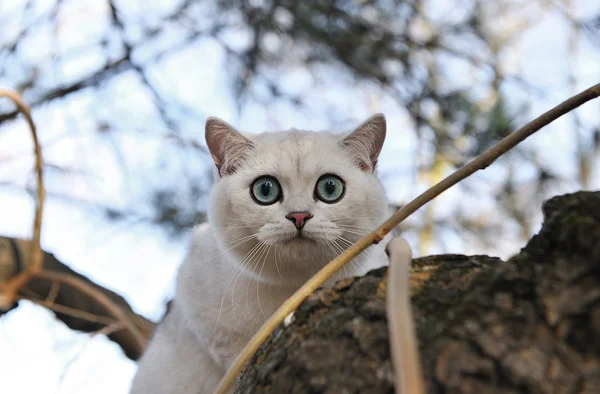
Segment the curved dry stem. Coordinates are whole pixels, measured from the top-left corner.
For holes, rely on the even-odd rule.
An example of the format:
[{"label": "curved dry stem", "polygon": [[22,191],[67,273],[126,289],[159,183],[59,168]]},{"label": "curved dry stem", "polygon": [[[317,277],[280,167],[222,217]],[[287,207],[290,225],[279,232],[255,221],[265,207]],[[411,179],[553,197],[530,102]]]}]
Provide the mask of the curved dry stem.
[{"label": "curved dry stem", "polygon": [[66,284],[80,291],[93,299],[118,321],[122,323],[123,327],[129,331],[138,345],[140,352],[145,348],[148,339],[142,334],[137,326],[128,318],[126,314],[103,293],[95,288],[71,275],[43,270],[34,275],[37,278],[44,279],[61,283]]},{"label": "curved dry stem", "polygon": [[226,394],[228,389],[232,386],[245,364],[276,327],[284,320],[286,316],[297,308],[303,300],[327,280],[332,275],[368,247],[381,241],[396,226],[425,204],[452,186],[479,170],[484,169],[491,164],[499,157],[542,128],[563,115],[600,95],[600,84],[596,84],[590,88],[567,100],[539,117],[522,128],[506,137],[491,148],[446,178],[423,193],[397,212],[375,230],[358,241],[325,266],[280,306],[276,312],[266,321],[260,329],[251,339],[236,359],[220,382],[216,394]]},{"label": "curved dry stem", "polygon": [[425,392],[415,328],[412,316],[409,277],[410,267],[412,260],[412,252],[408,243],[403,239],[398,237],[391,240],[385,248],[389,258],[388,282],[387,286],[386,303],[392,360],[394,368],[395,384],[395,393],[400,394],[410,393],[415,394],[424,394]]},{"label": "curved dry stem", "polygon": [[34,274],[42,271],[43,259],[43,253],[41,247],[41,236],[42,220],[45,197],[45,192],[43,174],[43,166],[42,151],[37,134],[37,130],[31,114],[30,109],[16,92],[0,89],[0,97],[6,97],[10,99],[15,103],[19,110],[25,117],[29,127],[34,145],[35,159],[36,157],[35,165],[37,176],[37,193],[36,210],[33,228],[33,233],[31,257],[32,261],[28,269],[24,272],[20,273],[9,282],[2,286],[3,293],[2,302],[8,305],[12,305],[19,290],[25,286]]},{"label": "curved dry stem", "polygon": [[73,308],[63,305],[58,304],[45,300],[41,300],[25,296],[17,296],[17,300],[26,300],[54,311],[60,313],[91,322],[109,325],[113,324],[117,322],[113,319],[93,314],[86,311]]}]

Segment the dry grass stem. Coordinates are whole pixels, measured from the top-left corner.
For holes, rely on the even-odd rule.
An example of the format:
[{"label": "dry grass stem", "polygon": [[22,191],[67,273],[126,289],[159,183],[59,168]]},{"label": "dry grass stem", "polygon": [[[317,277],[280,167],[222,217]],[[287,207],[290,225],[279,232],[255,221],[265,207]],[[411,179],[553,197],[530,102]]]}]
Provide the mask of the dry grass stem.
[{"label": "dry grass stem", "polygon": [[399,210],[375,230],[358,241],[325,266],[280,306],[276,312],[267,320],[246,346],[230,367],[216,390],[216,394],[226,394],[247,362],[271,333],[285,318],[288,314],[295,310],[306,297],[312,293],[337,271],[372,244],[382,241],[390,231],[422,206],[452,186],[476,172],[486,168],[502,155],[548,124],[565,114],[600,95],[600,84],[597,84],[569,99],[547,112],[517,131],[509,135],[491,148],[455,172],[420,195],[408,204]]}]

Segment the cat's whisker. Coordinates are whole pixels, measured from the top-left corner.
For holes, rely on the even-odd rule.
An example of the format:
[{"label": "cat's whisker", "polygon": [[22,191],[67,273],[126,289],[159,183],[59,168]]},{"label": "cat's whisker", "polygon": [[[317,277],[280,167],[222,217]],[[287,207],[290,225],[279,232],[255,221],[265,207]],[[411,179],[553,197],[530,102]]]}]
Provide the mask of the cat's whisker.
[{"label": "cat's whisker", "polygon": [[[342,241],[348,245],[347,247],[351,246],[356,242],[353,242],[341,236],[338,236],[337,239],[341,241]],[[366,249],[359,254],[360,255],[367,256],[371,255],[371,251]]]},{"label": "cat's whisker", "polygon": [[226,245],[228,246],[235,243],[236,244],[226,249],[220,253],[216,255],[206,259],[203,261],[209,261],[221,256],[230,251],[257,237],[259,235],[257,234],[254,234],[247,236],[237,239],[233,241]]},{"label": "cat's whisker", "polygon": [[222,226],[213,226],[213,227],[222,229],[226,230],[231,229],[236,229],[255,228],[259,228],[264,225],[264,223],[260,223],[259,225],[258,223],[253,225],[237,226],[228,226],[230,225]]},{"label": "cat's whisker", "polygon": [[[361,256],[366,259],[371,255],[371,252],[367,250],[364,250],[356,257]],[[347,244],[347,247],[350,247],[354,243],[342,237],[338,237],[338,240]],[[359,269],[362,269],[363,266],[362,261],[358,260],[355,259]],[[354,263],[354,259],[352,262]]]},{"label": "cat's whisker", "polygon": [[[225,297],[227,293],[227,290],[237,270],[237,267],[233,272],[228,275],[226,282],[226,286],[223,292],[222,300],[221,301],[219,311],[213,331],[215,330],[218,324],[222,311]],[[226,250],[222,253],[209,259],[205,260],[208,261],[236,247],[240,246],[245,243],[257,237],[257,233],[249,236],[238,239],[229,243],[237,243],[234,246]],[[255,245],[246,255],[252,251],[258,245]],[[232,305],[233,312],[235,316],[234,304]]]},{"label": "cat's whisker", "polygon": [[[254,274],[254,271],[259,262],[262,255],[264,249],[267,247],[266,242],[262,241],[261,242],[260,246],[255,250],[251,256],[249,256],[245,264],[244,264],[247,271],[251,271],[250,276]],[[248,283],[246,294],[246,310],[249,316],[251,314],[248,307],[248,290],[250,282]],[[238,275],[238,278],[241,274],[241,271]],[[233,292],[232,294],[232,301],[233,299]]]},{"label": "cat's whisker", "polygon": [[343,225],[339,225],[335,228],[339,229],[350,230],[360,231],[361,230],[367,233],[371,232],[373,230],[370,228],[368,228],[364,226],[355,226]]},{"label": "cat's whisker", "polygon": [[[353,245],[355,243],[341,236],[339,236],[338,235],[337,240],[341,242],[346,246],[343,247],[347,248]],[[371,253],[371,252],[367,250],[363,250],[359,255],[359,256],[362,255],[365,257],[369,256]]]},{"label": "cat's whisker", "polygon": [[[332,242],[332,246],[338,251],[334,254],[338,255],[342,253],[343,251],[343,250],[336,242],[335,244],[335,240],[333,240]],[[343,268],[344,272],[344,276],[348,276],[346,267],[344,264]]]},{"label": "cat's whisker", "polygon": [[[257,299],[260,311],[264,318],[267,318],[262,308],[262,307],[260,300],[259,287],[259,282],[257,281],[256,289]],[[266,252],[264,259],[263,258],[261,269],[259,273],[259,278],[261,275],[266,261],[271,248],[271,245],[269,245]]]},{"label": "cat's whisker", "polygon": [[346,229],[342,230],[343,233],[347,233],[349,234],[361,236],[361,237],[368,234],[369,233],[361,231],[357,231],[350,229]]},{"label": "cat's whisker", "polygon": [[[368,228],[364,225],[362,225],[347,223],[343,223],[345,221],[339,220],[332,220],[329,222],[334,223],[339,226],[357,227],[364,228]],[[340,223],[341,221],[342,223]]]},{"label": "cat's whisker", "polygon": [[[223,292],[222,300],[221,301],[219,310],[215,325],[213,328],[213,332],[217,327],[221,316],[225,298],[228,289],[230,284],[238,270],[244,268],[242,263],[246,256],[250,253],[261,244],[259,243],[252,248],[248,251],[240,261],[240,265],[229,274],[226,282],[226,286]],[[232,303],[232,310],[235,317],[235,307]]]},{"label": "cat's whisker", "polygon": [[252,234],[232,241],[225,244],[228,248],[227,251],[229,251],[233,249],[250,240],[257,238],[258,234]]},{"label": "cat's whisker", "polygon": [[251,251],[247,253],[245,257],[238,265],[239,268],[236,269],[236,274],[233,279],[233,285],[231,295],[232,297],[233,313],[235,319],[235,304],[234,300],[235,294],[235,288],[237,281],[242,274],[244,270],[248,267],[253,263],[253,259],[259,251],[260,251],[264,244],[261,240]]},{"label": "cat's whisker", "polygon": [[[252,265],[252,274],[253,274],[263,258],[264,254],[266,259],[265,251],[266,251],[268,255],[268,251],[270,247],[266,242],[263,242],[263,247],[261,247],[260,252],[257,253],[256,263]],[[251,281],[248,281],[246,292],[246,309],[249,317],[253,317],[249,307],[249,288]],[[257,280],[257,285],[258,287],[259,280]],[[263,309],[259,306],[261,310]]]},{"label": "cat's whisker", "polygon": [[275,245],[274,247],[274,258],[275,266],[279,276],[282,277],[280,270],[279,271],[277,256],[278,249]]},{"label": "cat's whisker", "polygon": [[331,245],[331,241],[327,240],[325,240],[325,244],[331,251],[333,255],[333,257],[334,259],[337,255],[336,251],[335,251]]},{"label": "cat's whisker", "polygon": [[368,227],[362,226],[355,226],[341,225],[337,225],[336,229],[346,231],[351,231],[360,232],[366,234],[370,233],[373,229]]},{"label": "cat's whisker", "polygon": [[352,242],[354,243],[364,237],[367,233],[349,230],[344,230],[337,233],[336,236],[343,236],[347,238],[355,240]]},{"label": "cat's whisker", "polygon": [[232,279],[233,283],[233,287],[231,289],[231,302],[233,306],[234,304],[233,311],[233,316],[235,320],[235,304],[234,300],[235,294],[235,286],[237,283],[237,281],[247,267],[248,267],[252,264],[252,260],[254,257],[262,247],[263,243],[259,242],[251,251],[246,254],[245,258],[241,260],[238,266],[240,267],[236,269],[236,273]]},{"label": "cat's whisker", "polygon": [[371,215],[369,216],[358,216],[346,218],[330,219],[329,221],[334,223],[339,222],[345,221],[358,220],[371,219],[371,220],[375,219],[375,217]]},{"label": "cat's whisker", "polygon": [[[232,246],[224,251],[222,254],[226,252],[236,248],[258,237],[258,234],[252,234],[254,235],[247,236],[232,242],[236,244]],[[209,261],[214,258],[214,257],[207,260],[208,261]]]},{"label": "cat's whisker", "polygon": [[[244,268],[248,267],[252,264],[255,257],[262,249],[265,245],[264,241],[260,241],[257,245],[253,250],[251,254],[249,253],[244,262],[240,264],[241,266],[234,281],[231,294],[232,298],[232,304],[235,304],[235,288],[237,281],[243,272]],[[234,317],[235,319],[235,312]]]},{"label": "cat's whisker", "polygon": [[362,237],[368,234],[372,231],[372,228],[363,226],[338,225],[337,224],[336,230],[355,235]]},{"label": "cat's whisker", "polygon": [[[334,244],[340,249],[340,253],[342,253],[343,252],[345,248],[341,245],[338,244],[338,240],[341,238],[337,237],[339,238],[333,240]],[[354,259],[350,261],[355,270],[358,270],[357,266],[355,264]],[[345,266],[344,267],[345,269]]]}]

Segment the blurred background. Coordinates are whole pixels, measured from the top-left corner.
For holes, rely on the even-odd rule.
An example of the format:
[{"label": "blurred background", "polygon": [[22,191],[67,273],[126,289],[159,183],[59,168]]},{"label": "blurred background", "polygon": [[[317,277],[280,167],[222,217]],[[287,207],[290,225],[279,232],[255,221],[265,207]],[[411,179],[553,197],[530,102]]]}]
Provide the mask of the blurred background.
[{"label": "blurred background", "polygon": [[[41,246],[80,273],[125,297],[135,311],[155,321],[164,313],[166,301],[172,296],[175,272],[184,255],[191,227],[204,218],[213,167],[203,139],[205,118],[216,115],[248,133],[293,128],[348,131],[376,111],[386,114],[389,133],[378,166],[391,203],[402,205],[516,129],[572,95],[600,81],[600,2],[593,0],[326,0],[304,1],[268,0],[233,1],[217,0],[0,0],[0,87],[18,91],[31,106],[43,148],[48,199]],[[417,256],[439,253],[484,254],[506,258],[517,252],[541,225],[541,202],[553,195],[600,187],[600,103],[595,101],[558,120],[488,168],[451,189],[401,225]],[[4,393],[126,393],[137,366],[105,337],[73,332],[45,309],[25,301],[0,319],[0,390]],[[27,238],[31,235],[34,183],[32,145],[25,122],[6,98],[0,101],[0,236]]]}]

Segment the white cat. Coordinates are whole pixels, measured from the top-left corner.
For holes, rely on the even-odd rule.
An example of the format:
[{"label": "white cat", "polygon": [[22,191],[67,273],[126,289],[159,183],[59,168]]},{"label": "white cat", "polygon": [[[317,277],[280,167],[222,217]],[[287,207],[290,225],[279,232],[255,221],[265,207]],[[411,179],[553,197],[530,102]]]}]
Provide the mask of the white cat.
[{"label": "white cat", "polygon": [[[348,135],[294,130],[242,135],[225,122],[215,118],[208,118],[206,125],[206,141],[216,166],[217,180],[211,192],[208,221],[195,229],[191,249],[178,274],[176,296],[172,307],[158,327],[145,353],[139,362],[139,369],[132,386],[131,394],[197,394],[212,393],[228,367],[251,337],[278,306],[314,274],[343,250],[383,222],[388,211],[384,189],[373,172],[385,138],[386,122],[382,114],[370,118]],[[388,264],[384,249],[387,239],[362,254],[340,271],[328,284],[346,276],[363,274],[371,269]]]}]

